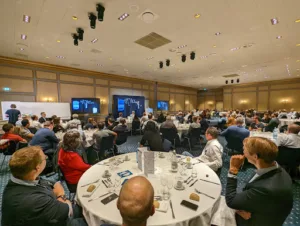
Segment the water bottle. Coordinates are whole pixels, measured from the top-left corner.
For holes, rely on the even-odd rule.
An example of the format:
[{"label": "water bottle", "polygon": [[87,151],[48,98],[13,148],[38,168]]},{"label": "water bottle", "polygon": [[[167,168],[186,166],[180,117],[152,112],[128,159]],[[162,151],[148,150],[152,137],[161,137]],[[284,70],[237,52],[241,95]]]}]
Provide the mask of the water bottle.
[{"label": "water bottle", "polygon": [[138,148],[140,147],[140,143],[138,141],[138,146],[136,150],[136,161],[138,164]]},{"label": "water bottle", "polygon": [[274,128],[273,133],[273,139],[276,140],[277,140],[278,134],[278,128]]},{"label": "water bottle", "polygon": [[171,168],[173,172],[174,170],[174,172],[178,170],[178,163],[176,155],[176,151],[174,150],[173,149],[173,154],[171,158]]}]

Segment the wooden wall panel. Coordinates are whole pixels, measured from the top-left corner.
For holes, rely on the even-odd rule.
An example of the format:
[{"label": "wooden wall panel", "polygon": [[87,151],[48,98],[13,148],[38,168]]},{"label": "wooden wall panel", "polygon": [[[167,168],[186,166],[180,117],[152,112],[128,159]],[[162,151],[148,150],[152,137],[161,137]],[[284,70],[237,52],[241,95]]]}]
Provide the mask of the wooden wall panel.
[{"label": "wooden wall panel", "polygon": [[109,102],[109,88],[107,87],[96,87],[96,98],[100,98],[100,102],[101,104],[100,109],[100,113],[103,115],[107,115],[108,113],[108,107],[110,103]]},{"label": "wooden wall panel", "polygon": [[293,84],[287,84],[277,85],[273,85],[271,86],[271,90],[276,89],[290,89],[295,88],[293,89],[298,88],[300,89],[300,83],[295,83]]},{"label": "wooden wall panel", "polygon": [[148,91],[142,91],[142,96],[146,97],[144,98],[146,99],[150,99],[150,92]]},{"label": "wooden wall panel", "polygon": [[142,85],[142,88],[146,90],[148,90],[149,89],[149,85]]},{"label": "wooden wall panel", "polygon": [[197,109],[204,109],[205,102],[205,98],[203,97],[198,97],[198,104]]},{"label": "wooden wall panel", "polygon": [[57,83],[55,82],[49,82],[37,81],[37,101],[43,102],[44,100],[45,102],[45,98],[51,98],[53,102],[58,102],[58,94]]},{"label": "wooden wall panel", "polygon": [[257,110],[260,111],[264,111],[268,110],[268,91],[260,91],[258,94],[258,106]]},{"label": "wooden wall panel", "polygon": [[189,96],[190,102],[190,110],[196,109],[197,107],[197,96],[195,95],[191,95]]},{"label": "wooden wall panel", "polygon": [[170,97],[170,94],[168,93],[161,92],[157,92],[157,100],[164,100],[169,101]]},{"label": "wooden wall panel", "polygon": [[247,109],[252,108],[256,109],[256,92],[246,92],[244,93],[233,93],[233,99],[232,108],[235,109]]},{"label": "wooden wall panel", "polygon": [[204,108],[207,109],[214,109],[215,107],[216,102],[215,97],[216,96],[207,96],[205,97]]},{"label": "wooden wall panel", "polygon": [[142,85],[140,84],[133,84],[133,88],[140,89],[142,89]]},{"label": "wooden wall panel", "polygon": [[169,92],[170,90],[170,88],[166,87],[159,87],[158,85],[158,91]]},{"label": "wooden wall panel", "polygon": [[60,80],[65,81],[74,82],[83,83],[87,83],[92,84],[94,82],[92,78],[86,77],[77,76],[62,74],[60,74]]},{"label": "wooden wall panel", "polygon": [[31,78],[33,77],[33,73],[32,70],[17,68],[12,67],[0,66],[0,74],[3,75],[18,76]]},{"label": "wooden wall panel", "polygon": [[96,84],[103,85],[108,85],[108,80],[100,79],[96,79]]},{"label": "wooden wall panel", "polygon": [[132,86],[132,84],[127,82],[114,81],[110,81],[110,85],[112,86],[121,87],[131,88]]},{"label": "wooden wall panel", "polygon": [[227,110],[232,108],[232,104],[231,97],[232,99],[232,94],[228,94],[224,93],[223,104],[224,102],[224,111],[225,109]]},{"label": "wooden wall panel", "polygon": [[184,94],[175,94],[175,107],[176,111],[183,110],[184,110],[185,102],[184,98]]},{"label": "wooden wall panel", "polygon": [[36,71],[36,75],[38,79],[47,79],[56,80],[57,78],[56,73],[53,73],[41,71]]},{"label": "wooden wall panel", "polygon": [[[300,91],[290,90],[282,90],[278,91],[271,91],[270,94],[270,108],[271,110],[276,109],[276,110],[280,109],[284,109],[288,110],[292,108],[293,108],[297,111],[300,111],[300,100],[299,102]],[[284,100],[287,100],[287,102],[284,102]]]},{"label": "wooden wall panel", "polygon": [[71,98],[82,97],[82,98],[89,97],[94,97],[94,87],[92,86],[81,85],[71,84],[60,84],[61,97],[61,101],[64,102],[71,102]]},{"label": "wooden wall panel", "polygon": [[25,80],[9,78],[4,78],[0,77],[0,84],[1,92],[5,86],[6,87],[11,88],[10,92],[34,92],[33,85],[33,80]]},{"label": "wooden wall panel", "polygon": [[256,91],[256,87],[246,87],[244,88],[233,88],[233,92],[245,92],[252,91]]},{"label": "wooden wall panel", "polygon": [[142,91],[140,90],[132,90],[132,95],[135,96],[143,96],[142,93]]},{"label": "wooden wall panel", "polygon": [[266,90],[267,91],[269,87],[267,86],[261,86],[257,88],[260,90]]}]

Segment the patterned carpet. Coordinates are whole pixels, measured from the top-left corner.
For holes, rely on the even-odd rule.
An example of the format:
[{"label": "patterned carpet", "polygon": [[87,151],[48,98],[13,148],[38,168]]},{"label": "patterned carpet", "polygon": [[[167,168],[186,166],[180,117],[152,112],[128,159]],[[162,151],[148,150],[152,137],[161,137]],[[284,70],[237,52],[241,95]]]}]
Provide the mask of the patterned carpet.
[{"label": "patterned carpet", "polygon": [[[300,182],[297,183],[293,185],[294,199],[294,205],[291,213],[284,224],[284,226],[300,226]],[[5,187],[10,177],[8,166],[8,162],[9,158],[7,157],[3,167],[2,168],[0,176],[0,207],[2,203],[2,194]],[[119,147],[119,151],[122,153],[131,152],[135,151],[142,136],[132,136],[134,137],[129,137],[127,143]],[[246,182],[251,178],[254,173],[254,168],[248,168],[238,173],[238,189],[241,189]],[[229,157],[225,157],[221,173],[222,191],[222,195],[226,194],[225,193],[226,179],[229,166]],[[191,153],[195,156],[201,155],[201,148],[196,146],[195,146]],[[183,147],[179,147],[175,149],[177,153],[180,154],[185,151],[189,151]],[[222,145],[225,146],[226,142],[224,138],[220,136],[219,140]],[[53,180],[57,180],[57,175],[50,177],[49,179]],[[3,159],[3,154],[0,157],[0,164]],[[0,218],[1,220],[1,213]]]}]

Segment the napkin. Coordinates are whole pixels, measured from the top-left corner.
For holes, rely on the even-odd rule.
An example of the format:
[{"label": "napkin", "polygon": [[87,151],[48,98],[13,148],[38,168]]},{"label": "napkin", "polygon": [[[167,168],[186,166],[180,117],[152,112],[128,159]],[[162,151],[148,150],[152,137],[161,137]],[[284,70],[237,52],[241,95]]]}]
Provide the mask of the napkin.
[{"label": "napkin", "polygon": [[168,202],[164,201],[159,201],[160,203],[160,207],[155,209],[157,211],[166,213],[168,210],[168,205],[169,207]]},{"label": "napkin", "polygon": [[93,194],[97,189],[100,185],[100,183],[99,181],[95,188],[92,192],[88,192],[86,189],[88,188],[86,186],[85,191],[82,197],[91,197]]}]

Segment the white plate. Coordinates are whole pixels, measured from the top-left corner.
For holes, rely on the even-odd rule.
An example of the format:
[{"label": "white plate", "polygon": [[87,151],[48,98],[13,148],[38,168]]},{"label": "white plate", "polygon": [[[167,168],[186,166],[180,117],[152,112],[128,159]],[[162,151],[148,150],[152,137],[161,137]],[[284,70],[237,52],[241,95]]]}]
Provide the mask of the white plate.
[{"label": "white plate", "polygon": [[184,190],[185,188],[185,186],[183,186],[180,188],[178,188],[175,184],[174,187],[176,190]]}]

